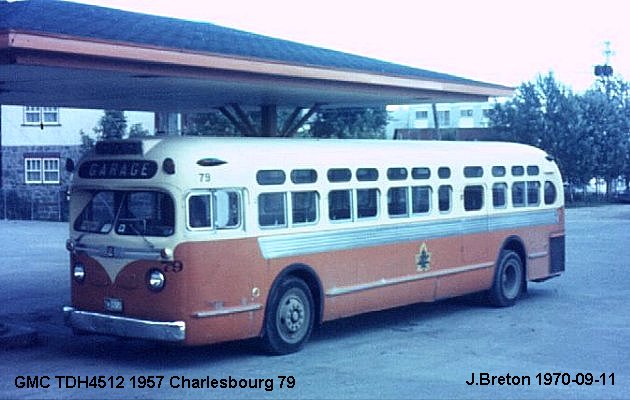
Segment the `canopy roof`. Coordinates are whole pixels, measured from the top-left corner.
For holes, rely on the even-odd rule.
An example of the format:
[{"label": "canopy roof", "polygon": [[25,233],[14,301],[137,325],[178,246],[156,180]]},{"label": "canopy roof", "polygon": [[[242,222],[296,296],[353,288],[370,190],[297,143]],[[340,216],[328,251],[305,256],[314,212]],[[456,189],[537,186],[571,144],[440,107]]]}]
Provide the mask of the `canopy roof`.
[{"label": "canopy roof", "polygon": [[148,15],[62,1],[33,0],[13,3],[0,2],[0,103],[157,111],[200,111],[229,104],[251,105],[304,106],[319,104],[330,106],[400,104],[453,101],[481,101],[493,96],[510,96],[512,88],[401,65],[228,28],[212,24]]}]

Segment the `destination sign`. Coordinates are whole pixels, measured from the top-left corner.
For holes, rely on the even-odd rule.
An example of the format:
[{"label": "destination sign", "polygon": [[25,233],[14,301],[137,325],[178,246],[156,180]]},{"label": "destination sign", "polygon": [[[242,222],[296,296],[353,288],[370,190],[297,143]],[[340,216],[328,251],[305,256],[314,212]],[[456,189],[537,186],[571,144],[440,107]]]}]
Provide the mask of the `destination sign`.
[{"label": "destination sign", "polygon": [[90,179],[150,179],[157,173],[158,167],[156,161],[142,160],[91,160],[81,164],[78,173],[81,178]]}]

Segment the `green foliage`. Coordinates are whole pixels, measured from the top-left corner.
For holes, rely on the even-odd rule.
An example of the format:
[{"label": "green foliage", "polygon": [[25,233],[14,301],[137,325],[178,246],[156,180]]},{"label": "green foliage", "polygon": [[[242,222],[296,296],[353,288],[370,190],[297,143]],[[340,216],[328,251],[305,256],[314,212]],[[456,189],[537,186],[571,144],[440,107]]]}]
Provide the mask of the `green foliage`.
[{"label": "green foliage", "polygon": [[125,135],[127,127],[127,121],[123,111],[113,110],[105,110],[104,114],[100,119],[97,126],[94,131],[100,139],[108,140],[109,139],[122,139]]},{"label": "green foliage", "polygon": [[202,113],[186,114],[186,120],[184,125],[183,134],[191,136],[240,136],[233,124],[222,114],[217,110],[206,113]]},{"label": "green foliage", "polygon": [[81,141],[81,152],[84,153],[90,150],[94,147],[95,141],[95,139],[94,139],[87,134],[82,130],[80,130],[79,135],[80,133]]},{"label": "green foliage", "polygon": [[[298,136],[325,138],[384,138],[388,115],[384,106],[379,108],[357,108],[327,109],[317,112],[305,126],[298,132]],[[213,111],[208,113],[188,114],[185,121],[184,135],[203,136],[240,136],[241,134],[227,118],[220,111]],[[251,123],[256,129],[260,129],[261,121],[261,113],[257,111],[247,113]],[[290,118],[291,112],[284,110],[279,110],[277,123],[279,129],[285,125],[286,121]]]},{"label": "green foliage", "polygon": [[136,123],[131,126],[129,130],[128,137],[131,138],[140,138],[145,137],[150,135],[150,134],[149,130],[143,128],[142,124],[140,123]]},{"label": "green foliage", "polygon": [[385,137],[385,127],[387,123],[388,114],[384,106],[375,108],[348,108],[326,109],[317,113],[315,118],[310,124],[310,128],[307,135],[319,138],[339,138],[343,139],[358,138],[381,139]]},{"label": "green foliage", "polygon": [[490,124],[501,136],[504,140],[521,142],[537,146],[555,157],[566,180],[571,183],[581,185],[586,184],[593,176],[606,179],[611,187],[612,180],[629,171],[630,110],[627,83],[622,81],[608,82],[581,95],[575,94],[555,80],[554,75],[550,74],[544,77],[539,77],[535,83],[530,82],[524,83],[518,88],[514,98],[503,104],[497,104],[490,114]]}]

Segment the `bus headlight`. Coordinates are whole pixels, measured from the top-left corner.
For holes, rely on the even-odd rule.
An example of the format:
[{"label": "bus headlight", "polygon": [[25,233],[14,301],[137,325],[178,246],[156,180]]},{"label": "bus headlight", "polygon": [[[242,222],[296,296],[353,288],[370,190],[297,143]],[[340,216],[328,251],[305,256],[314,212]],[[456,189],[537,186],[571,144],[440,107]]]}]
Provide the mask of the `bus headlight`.
[{"label": "bus headlight", "polygon": [[71,253],[75,251],[76,247],[76,242],[72,239],[67,239],[66,244],[66,249]]},{"label": "bus headlight", "polygon": [[155,269],[150,271],[147,275],[147,281],[149,289],[156,292],[162,290],[165,284],[165,275],[159,270]]},{"label": "bus headlight", "polygon": [[84,281],[85,277],[85,267],[84,265],[80,263],[76,263],[73,268],[73,270],[72,275],[76,282],[81,283]]}]

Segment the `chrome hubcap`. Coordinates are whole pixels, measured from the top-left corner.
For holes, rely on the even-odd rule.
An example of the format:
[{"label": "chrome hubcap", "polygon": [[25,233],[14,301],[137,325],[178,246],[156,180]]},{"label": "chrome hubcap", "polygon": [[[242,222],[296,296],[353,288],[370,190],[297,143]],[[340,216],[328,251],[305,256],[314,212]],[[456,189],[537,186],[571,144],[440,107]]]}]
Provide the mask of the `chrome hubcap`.
[{"label": "chrome hubcap", "polygon": [[305,305],[306,301],[303,297],[301,291],[289,291],[282,298],[278,308],[276,322],[279,333],[283,340],[290,343],[295,343],[302,339],[306,333],[309,317],[310,319],[309,311]]}]

